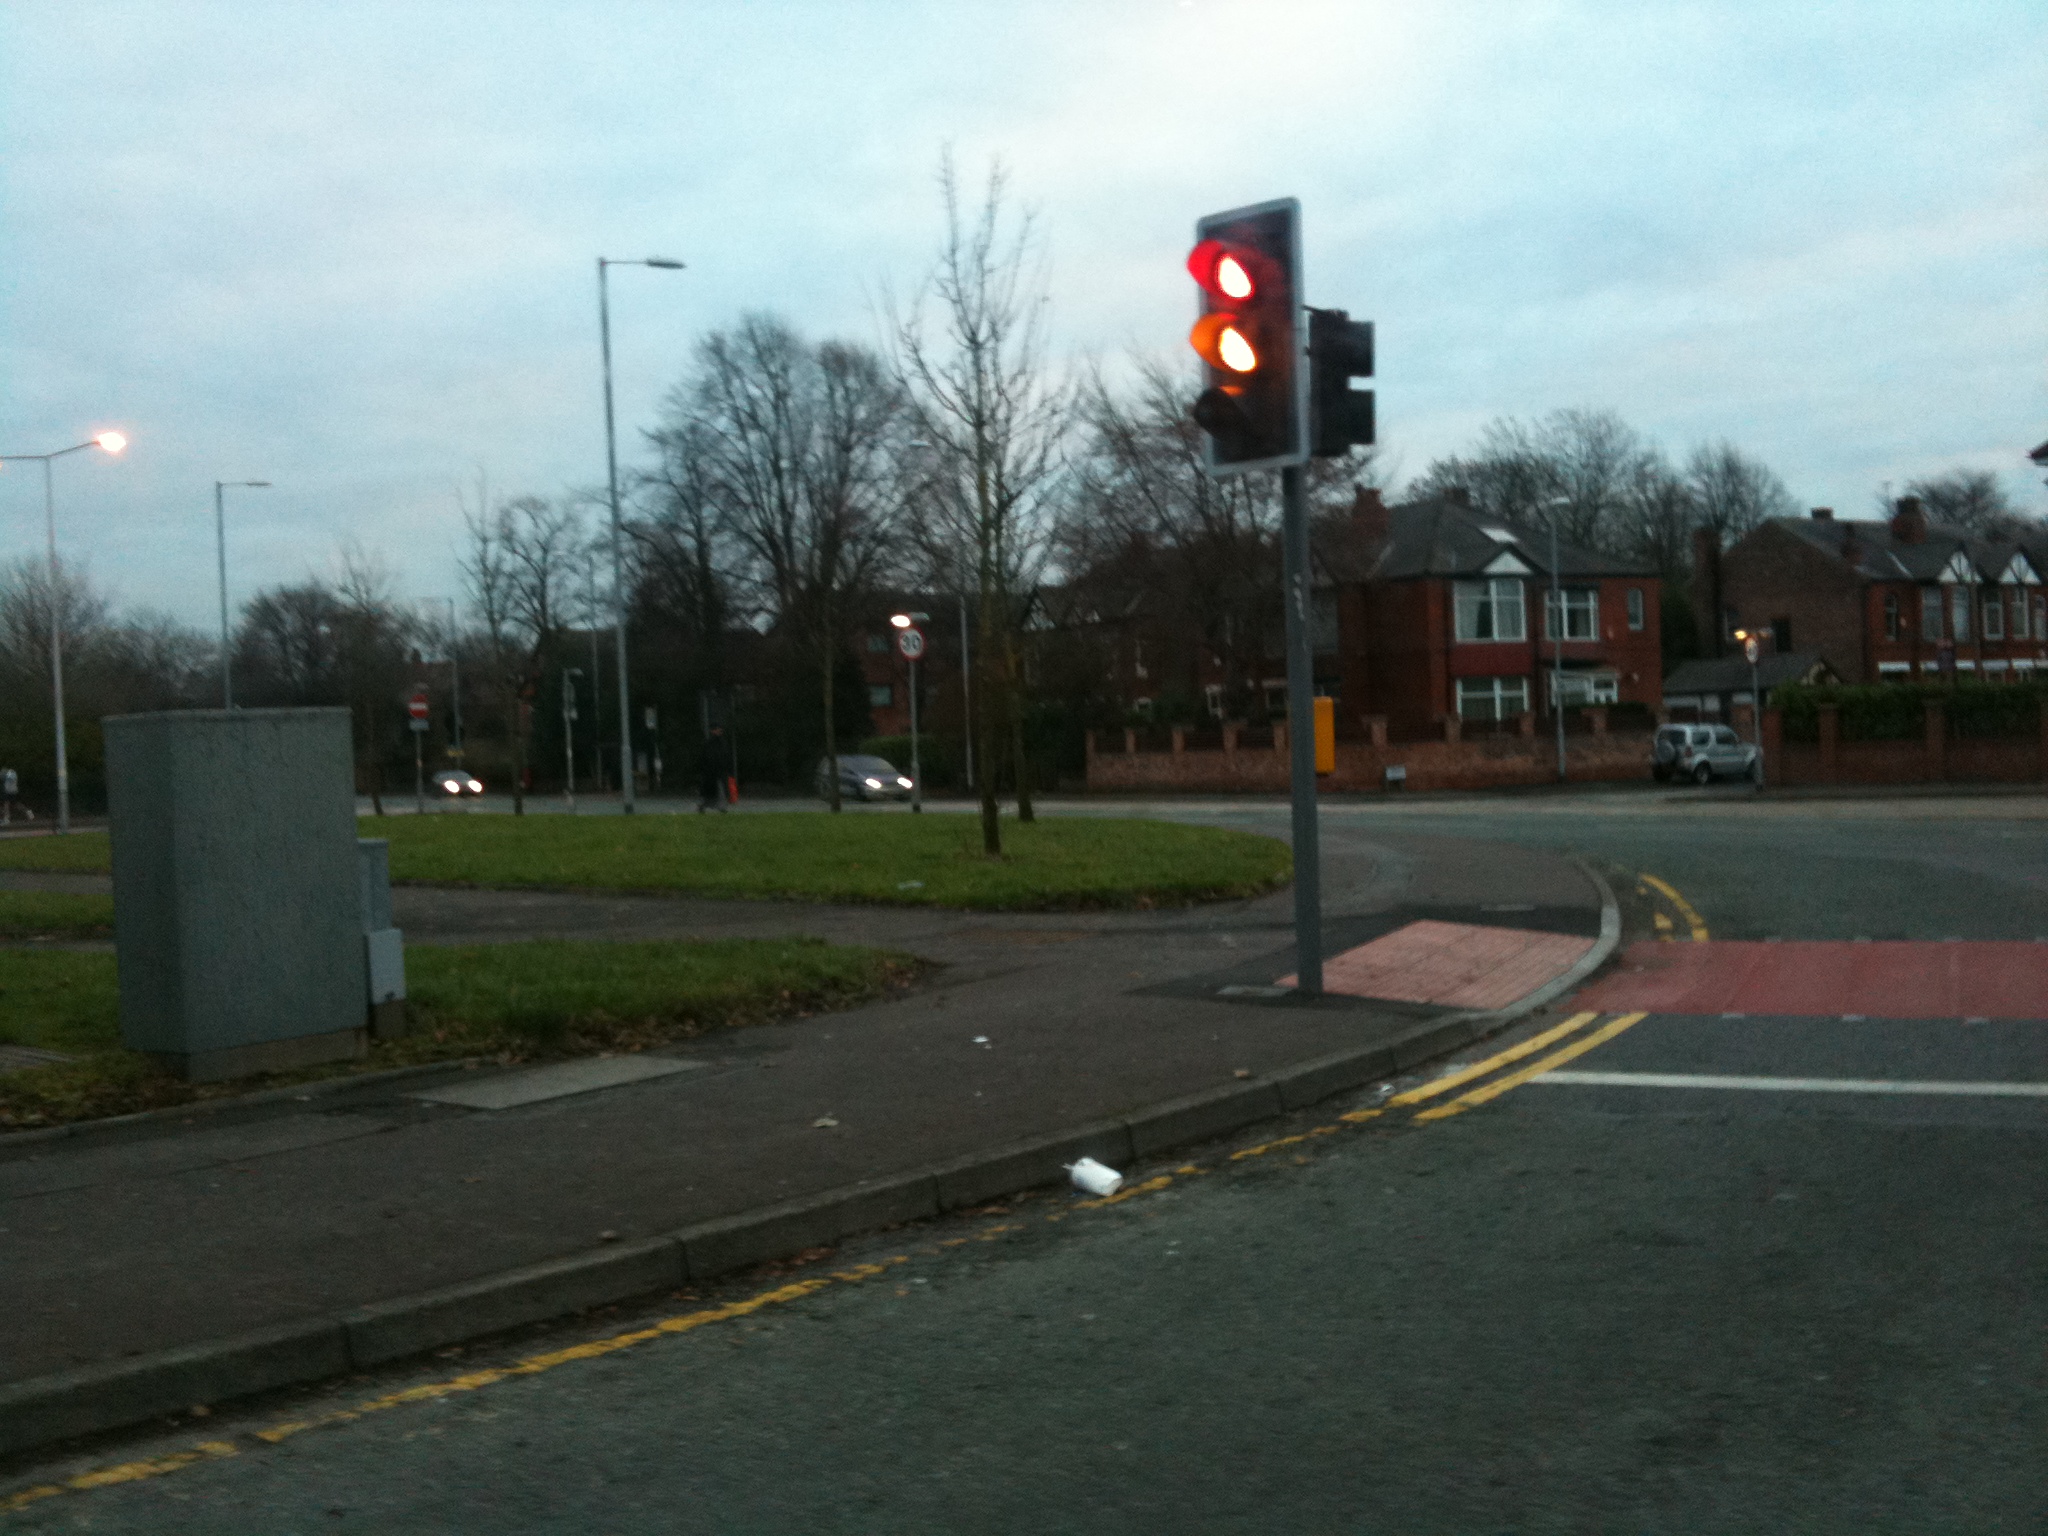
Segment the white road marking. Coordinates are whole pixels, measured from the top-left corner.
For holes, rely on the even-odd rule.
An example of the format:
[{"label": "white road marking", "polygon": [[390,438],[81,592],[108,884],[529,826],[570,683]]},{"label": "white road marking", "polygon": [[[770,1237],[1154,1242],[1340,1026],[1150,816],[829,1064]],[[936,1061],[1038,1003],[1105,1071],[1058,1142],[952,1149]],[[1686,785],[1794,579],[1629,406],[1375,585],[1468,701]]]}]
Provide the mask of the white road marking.
[{"label": "white road marking", "polygon": [[1878,1080],[1556,1070],[1531,1080],[1535,1084],[1805,1092],[2014,1097],[2048,1097],[2048,1083],[2022,1082]]}]

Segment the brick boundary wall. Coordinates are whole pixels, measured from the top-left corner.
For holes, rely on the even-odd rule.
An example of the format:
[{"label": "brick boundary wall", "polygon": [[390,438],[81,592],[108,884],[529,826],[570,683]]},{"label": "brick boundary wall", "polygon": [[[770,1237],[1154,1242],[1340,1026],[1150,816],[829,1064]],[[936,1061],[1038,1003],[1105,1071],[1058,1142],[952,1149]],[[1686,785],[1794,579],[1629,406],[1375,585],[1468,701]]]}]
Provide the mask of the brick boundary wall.
[{"label": "brick boundary wall", "polygon": [[[1337,742],[1335,772],[1318,777],[1319,789],[1335,792],[1388,792],[1385,769],[1396,765],[1406,769],[1405,791],[1476,790],[1556,781],[1554,740],[1525,726],[1519,734],[1427,742]],[[1223,750],[1136,751],[1127,732],[1123,750],[1101,750],[1094,732],[1088,738],[1086,786],[1090,791],[1247,792],[1286,794],[1290,782],[1285,728],[1276,728],[1273,746],[1236,747],[1234,731],[1226,730]],[[1651,733],[1610,733],[1597,726],[1593,733],[1573,736],[1567,741],[1567,768],[1573,782],[1646,780],[1650,777]],[[1446,736],[1458,735],[1454,722],[1446,725]]]},{"label": "brick boundary wall", "polygon": [[1841,741],[1836,708],[1821,706],[1817,743],[1784,743],[1780,710],[1765,711],[1766,778],[1773,785],[1804,786],[1943,783],[2027,783],[2048,781],[2048,714],[2044,716],[2037,739],[1988,739],[1957,736],[1949,729],[1941,702],[1929,700],[1924,731],[1920,740]]}]

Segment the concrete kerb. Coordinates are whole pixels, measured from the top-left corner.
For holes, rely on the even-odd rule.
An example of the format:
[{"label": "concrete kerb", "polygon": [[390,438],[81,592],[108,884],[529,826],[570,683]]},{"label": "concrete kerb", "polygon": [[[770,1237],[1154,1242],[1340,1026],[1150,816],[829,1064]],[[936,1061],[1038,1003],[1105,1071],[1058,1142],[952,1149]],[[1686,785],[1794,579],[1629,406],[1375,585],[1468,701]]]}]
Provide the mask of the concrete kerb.
[{"label": "concrete kerb", "polygon": [[1504,1029],[1584,981],[1614,953],[1620,938],[1619,908],[1605,879],[1580,862],[1602,899],[1601,935],[1587,955],[1557,979],[1505,1010],[1441,1017],[1370,1048],[1339,1053],[1217,1089],[1151,1105],[1123,1117],[1041,1136],[976,1155],[698,1225],[644,1242],[602,1248],[327,1317],[0,1386],[0,1455],[8,1455],[232,1398],[319,1381],[513,1328],[705,1281],[878,1229],[966,1208],[1060,1179],[1064,1165],[1086,1155],[1119,1167],[1173,1148],[1216,1138],[1416,1066]]}]

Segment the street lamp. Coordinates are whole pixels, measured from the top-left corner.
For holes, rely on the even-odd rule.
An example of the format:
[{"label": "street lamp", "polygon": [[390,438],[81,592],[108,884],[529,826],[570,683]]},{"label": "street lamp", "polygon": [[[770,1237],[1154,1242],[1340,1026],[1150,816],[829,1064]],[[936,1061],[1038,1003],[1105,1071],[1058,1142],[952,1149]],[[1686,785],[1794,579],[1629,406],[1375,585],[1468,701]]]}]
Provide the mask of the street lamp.
[{"label": "street lamp", "polygon": [[632,759],[623,582],[623,543],[616,457],[607,272],[611,265],[635,265],[664,270],[683,270],[683,262],[662,258],[616,260],[600,257],[596,259],[600,302],[600,315],[612,560],[614,581],[613,599],[621,749],[622,809],[627,815],[635,811],[635,790]]},{"label": "street lamp", "polygon": [[266,481],[221,482],[217,480],[214,484],[221,637],[221,670],[224,710],[232,709],[231,672],[231,650],[228,611],[225,552],[223,491],[227,487],[270,488],[271,483]]},{"label": "street lamp", "polygon": [[17,461],[42,463],[44,474],[48,560],[56,773],[58,797],[58,834],[69,833],[69,801],[68,762],[63,699],[61,597],[55,535],[53,481],[51,465],[54,459],[94,447],[116,456],[127,446],[127,437],[118,431],[106,431],[83,443],[45,454],[0,455],[0,464]]},{"label": "street lamp", "polygon": [[1553,650],[1552,701],[1555,723],[1557,776],[1560,783],[1567,780],[1566,738],[1562,693],[1562,649],[1564,641],[1565,617],[1561,594],[1557,516],[1560,508],[1570,505],[1569,497],[1554,497],[1544,503],[1549,534],[1550,596],[1545,619],[1552,632]]},{"label": "street lamp", "polygon": [[[580,668],[564,667],[562,671],[562,698],[561,703],[565,757],[565,808],[572,813],[575,808],[574,785],[575,772],[573,748],[573,722],[578,718],[574,688],[571,679],[583,676]],[[593,677],[593,688],[597,682]]]},{"label": "street lamp", "polygon": [[[898,649],[904,656],[908,665],[908,680],[911,747],[912,813],[922,813],[922,779],[919,751],[917,669],[917,659],[923,644],[923,633],[915,631],[915,623],[930,619],[927,613],[915,612],[893,614],[889,622],[899,631]],[[914,633],[916,637],[914,643],[908,638]]]},{"label": "street lamp", "polygon": [[1759,632],[1736,628],[1732,637],[1742,642],[1745,657],[1749,664],[1752,677],[1751,701],[1752,705],[1752,723],[1757,755],[1756,760],[1755,782],[1759,793],[1764,787],[1766,770],[1761,729],[1763,702],[1760,691],[1759,667],[1760,649]]}]

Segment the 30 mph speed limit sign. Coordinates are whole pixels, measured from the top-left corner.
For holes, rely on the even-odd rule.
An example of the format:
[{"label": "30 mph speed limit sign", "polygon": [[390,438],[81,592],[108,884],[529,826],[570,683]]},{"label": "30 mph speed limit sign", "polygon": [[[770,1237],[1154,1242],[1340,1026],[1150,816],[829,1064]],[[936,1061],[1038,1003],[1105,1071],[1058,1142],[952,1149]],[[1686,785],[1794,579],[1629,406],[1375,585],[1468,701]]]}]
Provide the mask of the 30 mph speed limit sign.
[{"label": "30 mph speed limit sign", "polygon": [[900,655],[908,660],[914,661],[921,657],[926,647],[926,639],[922,631],[913,625],[897,631],[896,645]]}]

